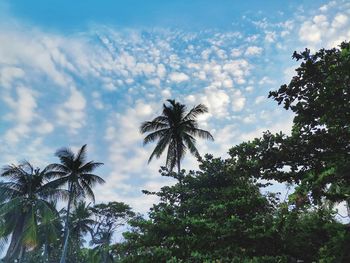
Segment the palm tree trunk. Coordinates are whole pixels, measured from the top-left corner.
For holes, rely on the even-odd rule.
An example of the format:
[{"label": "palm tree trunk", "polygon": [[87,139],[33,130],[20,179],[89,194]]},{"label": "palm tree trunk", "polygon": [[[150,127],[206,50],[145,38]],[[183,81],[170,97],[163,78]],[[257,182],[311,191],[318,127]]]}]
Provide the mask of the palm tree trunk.
[{"label": "palm tree trunk", "polygon": [[67,251],[68,247],[69,233],[69,220],[70,208],[73,196],[72,187],[70,184],[69,189],[69,196],[67,208],[67,212],[65,221],[64,240],[63,248],[61,256],[60,263],[65,263],[66,261]]},{"label": "palm tree trunk", "polygon": [[47,239],[46,240],[46,241],[44,245],[44,255],[43,253],[44,262],[49,262],[49,247],[48,249],[49,243]]},{"label": "palm tree trunk", "polygon": [[181,165],[180,162],[181,164],[180,156],[181,158],[180,151],[180,146],[181,145],[177,144],[177,150],[176,148],[177,156],[177,160],[178,174],[180,174],[181,170]]},{"label": "palm tree trunk", "polygon": [[19,263],[23,262],[25,254],[25,250],[24,246],[21,246],[19,256],[18,263]]},{"label": "palm tree trunk", "polygon": [[105,247],[104,249],[103,256],[103,263],[107,263],[108,257],[108,249],[107,251]]}]

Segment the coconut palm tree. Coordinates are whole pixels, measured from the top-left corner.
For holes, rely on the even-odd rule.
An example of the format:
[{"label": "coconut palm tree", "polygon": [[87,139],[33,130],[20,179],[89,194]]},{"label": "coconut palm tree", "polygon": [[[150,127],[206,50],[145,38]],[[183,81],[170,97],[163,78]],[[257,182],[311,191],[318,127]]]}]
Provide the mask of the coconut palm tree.
[{"label": "coconut palm tree", "polygon": [[50,229],[52,220],[53,222],[57,215],[57,211],[49,200],[63,198],[66,194],[64,190],[51,187],[48,182],[54,175],[53,167],[47,166],[44,170],[34,169],[32,165],[28,162],[23,162],[18,165],[10,165],[3,168],[1,175],[4,181],[0,182],[0,219],[0,238],[5,242],[11,234],[11,240],[5,258],[6,262],[11,262],[16,259],[21,260],[27,248],[34,248],[40,245],[40,228],[45,226]]},{"label": "coconut palm tree", "polygon": [[85,242],[83,239],[84,236],[89,233],[93,230],[93,226],[96,222],[92,218],[93,213],[91,209],[90,204],[86,204],[86,202],[84,201],[79,201],[76,205],[75,203],[74,209],[71,215],[70,221],[71,227],[70,225],[72,240],[77,243],[80,247]]},{"label": "coconut palm tree", "polygon": [[195,137],[199,137],[205,139],[214,140],[212,135],[208,131],[198,128],[198,124],[197,120],[198,115],[203,114],[208,112],[207,106],[200,104],[194,107],[186,114],[186,106],[174,100],[166,100],[170,105],[163,104],[163,110],[162,114],[151,121],[143,122],[140,127],[141,134],[149,133],[143,140],[144,145],[157,140],[157,144],[149,158],[148,163],[155,157],[158,159],[167,147],[166,166],[172,171],[175,166],[177,166],[179,174],[181,170],[180,163],[184,156],[187,149],[195,156],[200,156],[195,145],[196,141]]},{"label": "coconut palm tree", "polygon": [[88,204],[84,201],[80,200],[74,204],[74,208],[70,216],[69,223],[70,234],[69,241],[69,250],[67,253],[70,261],[77,262],[81,262],[79,251],[83,245],[85,241],[84,237],[89,233],[93,232],[93,226],[96,222],[92,219],[93,213],[91,209],[90,204]]},{"label": "coconut palm tree", "polygon": [[103,164],[103,163],[91,161],[86,162],[86,145],[83,145],[75,155],[72,150],[68,148],[63,148],[56,151],[55,155],[59,158],[61,163],[51,164],[55,171],[60,177],[50,183],[56,187],[64,185],[68,185],[68,190],[69,194],[65,218],[64,241],[60,263],[65,263],[66,259],[68,243],[70,233],[69,224],[71,206],[77,199],[88,197],[94,201],[95,199],[92,188],[97,184],[101,184],[105,182],[102,178],[92,173],[95,169]]}]

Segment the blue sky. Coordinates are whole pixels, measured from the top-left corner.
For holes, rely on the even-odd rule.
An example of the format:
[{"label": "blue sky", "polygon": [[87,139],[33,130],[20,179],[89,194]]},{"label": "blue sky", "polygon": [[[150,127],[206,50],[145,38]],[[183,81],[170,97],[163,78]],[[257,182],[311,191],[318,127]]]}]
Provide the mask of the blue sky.
[{"label": "blue sky", "polygon": [[[204,102],[209,108],[210,112],[199,120],[202,127],[213,133],[215,142],[198,141],[198,148],[202,154],[209,152],[217,156],[226,156],[228,149],[238,143],[259,136],[268,129],[274,132],[290,130],[292,116],[267,98],[268,91],[276,89],[290,79],[297,64],[290,59],[294,50],[328,48],[350,39],[350,4],[346,1],[201,1],[197,0],[189,1],[90,1],[33,1],[5,0],[0,3],[0,114],[1,118],[0,135],[0,164],[4,165],[25,159],[41,167],[55,160],[54,151],[64,145],[76,149],[87,142],[90,159],[105,162],[104,167],[96,171],[108,181],[105,186],[96,188],[97,201],[117,200],[127,202],[138,211],[145,212],[154,199],[142,195],[141,189],[156,190],[169,181],[158,174],[158,167],[164,163],[164,158],[147,165],[147,160],[153,146],[142,147],[142,136],[137,132],[141,122],[150,119],[160,113],[162,102],[170,98],[174,98],[190,106]],[[184,162],[186,168],[196,168],[195,159],[187,155]],[[274,189],[283,190],[280,185]]]}]

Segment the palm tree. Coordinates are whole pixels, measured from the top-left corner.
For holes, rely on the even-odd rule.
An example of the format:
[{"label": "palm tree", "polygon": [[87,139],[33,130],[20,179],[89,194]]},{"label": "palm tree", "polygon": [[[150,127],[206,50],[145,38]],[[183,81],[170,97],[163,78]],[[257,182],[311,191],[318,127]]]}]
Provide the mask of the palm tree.
[{"label": "palm tree", "polygon": [[93,225],[95,224],[95,220],[92,219],[93,212],[92,211],[90,207],[90,204],[86,204],[86,202],[84,201],[80,201],[75,205],[74,210],[71,215],[70,221],[71,235],[74,242],[78,243],[79,246],[84,244],[82,243],[86,242],[82,239],[87,233],[91,233],[93,229]]},{"label": "palm tree", "polygon": [[69,227],[70,211],[72,203],[73,202],[80,198],[89,197],[94,201],[95,199],[92,187],[98,183],[101,184],[105,182],[102,178],[92,173],[95,169],[103,164],[103,163],[91,161],[87,162],[86,159],[86,145],[83,145],[75,155],[70,148],[65,148],[60,149],[54,154],[59,158],[61,163],[52,164],[51,166],[55,168],[55,172],[61,177],[51,182],[54,186],[59,186],[67,184],[69,195],[65,219],[64,240],[60,263],[66,263],[66,258],[70,231]]},{"label": "palm tree", "polygon": [[82,260],[79,257],[79,251],[85,242],[84,237],[87,234],[93,232],[93,226],[95,222],[92,218],[93,213],[91,209],[90,204],[88,204],[84,201],[80,201],[74,204],[74,209],[71,214],[69,223],[70,223],[69,227],[70,231],[69,245],[70,249],[67,253],[69,255],[70,261],[78,262]]},{"label": "palm tree", "polygon": [[157,140],[157,144],[148,161],[149,163],[154,157],[159,158],[166,148],[167,146],[166,166],[172,171],[175,166],[177,166],[179,174],[181,170],[180,165],[181,160],[182,160],[187,149],[195,156],[200,156],[195,145],[196,141],[195,137],[199,137],[205,139],[214,140],[212,135],[207,131],[198,128],[198,124],[196,119],[198,115],[208,112],[208,108],[204,105],[200,104],[194,107],[186,114],[186,106],[174,100],[166,100],[170,105],[163,104],[163,110],[162,115],[159,116],[150,121],[143,122],[140,127],[140,134],[149,133],[143,140],[144,145]]},{"label": "palm tree", "polygon": [[[49,217],[45,216],[42,220],[43,223],[39,226],[39,241],[41,242],[40,246],[43,250],[41,253],[41,255],[43,262],[50,262],[51,257],[59,246],[61,242],[60,238],[61,236],[62,227],[62,223],[61,216],[59,211],[54,211],[57,213],[56,214],[55,218],[51,219]],[[56,207],[56,204],[57,200],[55,200],[51,202],[52,207]]]},{"label": "palm tree", "polygon": [[5,181],[0,182],[0,218],[2,218],[0,228],[0,238],[5,242],[11,234],[11,240],[5,256],[5,262],[17,259],[21,260],[23,258],[26,248],[34,248],[40,245],[40,230],[43,226],[50,228],[52,221],[57,217],[57,212],[55,208],[48,199],[59,199],[65,196],[65,191],[57,188],[52,188],[48,182],[54,175],[53,167],[48,166],[41,171],[40,169],[34,169],[32,165],[28,162],[23,162],[18,165],[10,165],[3,168],[1,175]]}]

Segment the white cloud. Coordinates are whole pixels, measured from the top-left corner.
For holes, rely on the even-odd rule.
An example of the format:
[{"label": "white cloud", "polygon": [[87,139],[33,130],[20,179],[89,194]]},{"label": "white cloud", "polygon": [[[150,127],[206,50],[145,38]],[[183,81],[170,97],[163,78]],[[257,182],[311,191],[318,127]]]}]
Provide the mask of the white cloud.
[{"label": "white cloud", "polygon": [[101,110],[105,108],[105,107],[101,99],[101,94],[98,92],[94,91],[92,94],[93,102],[94,107],[99,110]]},{"label": "white cloud", "polygon": [[247,86],[245,89],[246,91],[250,93],[251,92],[254,90],[254,87],[250,86]]},{"label": "white cloud", "polygon": [[[349,17],[350,13],[350,6],[343,3],[339,3],[336,5],[330,4],[320,8],[321,13],[314,16],[310,18],[305,20],[302,24],[299,30],[299,36],[302,42],[306,44],[310,49],[315,50],[323,47],[326,48],[330,48],[339,45],[343,41],[350,39],[350,21]],[[333,15],[334,9],[338,11]]]},{"label": "white cloud", "polygon": [[249,132],[242,133],[240,136],[240,140],[243,141],[247,141],[252,140],[255,138],[261,137],[263,133],[264,132],[268,130],[272,133],[275,133],[282,132],[286,134],[290,134],[292,126],[292,122],[293,118],[292,117],[289,117],[281,119],[280,120],[271,126],[265,126],[263,123],[261,127],[257,127],[253,130]]},{"label": "white cloud", "polygon": [[266,31],[265,34],[265,41],[270,42],[268,43],[272,43],[276,41],[276,36],[277,38],[276,32],[272,31]]},{"label": "white cloud", "polygon": [[254,123],[256,121],[256,117],[255,114],[249,114],[249,115],[244,117],[242,120],[244,123],[249,124]]},{"label": "white cloud", "polygon": [[244,108],[246,100],[246,98],[245,98],[240,90],[237,90],[233,92],[232,101],[232,107],[233,111],[237,112],[242,110]]},{"label": "white cloud", "polygon": [[166,73],[166,69],[164,65],[163,64],[159,64],[157,67],[157,73],[159,78],[162,79],[165,77]]},{"label": "white cloud", "polygon": [[58,124],[68,128],[68,131],[74,134],[81,128],[85,125],[85,120],[86,116],[85,111],[86,104],[86,100],[82,93],[75,88],[71,88],[70,93],[69,99],[59,107],[56,112],[58,118],[57,120]]},{"label": "white cloud", "polygon": [[46,35],[33,31],[28,31],[24,29],[17,29],[12,31],[6,30],[1,30],[0,35],[0,64],[15,65],[24,65],[27,67],[39,69],[40,71],[48,76],[60,86],[67,86],[70,81],[70,77],[57,68],[57,64],[63,64],[63,66],[67,66],[64,56],[59,52],[56,46],[60,44],[60,39]]},{"label": "white cloud", "polygon": [[272,84],[275,82],[267,76],[264,76],[258,83],[259,85]]},{"label": "white cloud", "polygon": [[259,96],[255,98],[255,104],[260,104],[264,101],[267,100],[267,97],[265,96]]},{"label": "white cloud", "polygon": [[233,82],[230,78],[226,78],[228,79],[223,80],[222,85],[224,86],[222,87],[231,88],[233,87]]},{"label": "white cloud", "polygon": [[228,114],[227,109],[227,107],[230,101],[230,99],[226,92],[222,90],[220,90],[216,88],[211,87],[207,87],[205,90],[205,95],[201,97],[201,101],[206,105],[208,106],[210,114],[211,114],[217,118],[223,117],[227,115]]},{"label": "white cloud", "polygon": [[250,46],[246,49],[245,54],[246,55],[251,56],[255,55],[259,55],[261,54],[263,49],[261,47],[255,46]]},{"label": "white cloud", "polygon": [[242,55],[242,50],[237,48],[235,48],[231,50],[231,56],[234,57],[238,57]]},{"label": "white cloud", "polygon": [[0,68],[0,86],[2,86],[6,88],[11,88],[13,80],[18,79],[23,77],[25,73],[24,72],[21,68],[15,67],[10,67],[12,66],[8,67]]},{"label": "white cloud", "polygon": [[243,59],[241,59],[237,60],[227,61],[223,66],[223,70],[225,71],[232,76],[235,82],[239,84],[243,84],[246,82],[245,77],[250,73],[250,69],[251,67],[247,61]]},{"label": "white cloud", "polygon": [[184,74],[186,73],[178,72],[174,72],[169,75],[169,79],[173,82],[180,83],[188,80],[189,79],[188,75]]},{"label": "white cloud", "polygon": [[15,126],[7,131],[5,134],[5,138],[10,144],[18,142],[22,137],[26,136],[30,133],[31,129],[30,125],[36,117],[36,113],[35,111],[37,107],[36,96],[35,92],[29,88],[23,87],[16,88],[17,100],[9,95],[5,95],[4,99],[7,104],[13,111],[6,117],[15,123]]},{"label": "white cloud", "polygon": [[168,89],[163,89],[161,92],[162,97],[164,98],[162,99],[170,99],[172,95],[171,90],[167,88]]},{"label": "white cloud", "polygon": [[36,131],[40,134],[47,134],[53,132],[54,128],[53,124],[47,121],[43,121],[36,127]]}]

